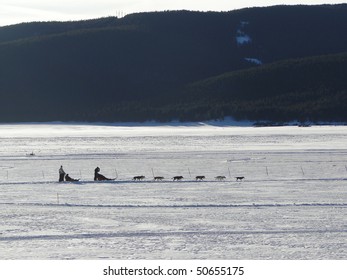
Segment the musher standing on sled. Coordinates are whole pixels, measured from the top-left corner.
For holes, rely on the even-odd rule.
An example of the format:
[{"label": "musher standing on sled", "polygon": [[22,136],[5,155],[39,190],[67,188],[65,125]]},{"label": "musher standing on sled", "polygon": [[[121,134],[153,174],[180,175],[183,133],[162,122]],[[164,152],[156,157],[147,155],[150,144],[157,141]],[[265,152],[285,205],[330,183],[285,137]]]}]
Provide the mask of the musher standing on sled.
[{"label": "musher standing on sled", "polygon": [[59,182],[63,182],[64,181],[64,177],[66,173],[65,172],[63,169],[63,166],[61,166],[59,170]]}]

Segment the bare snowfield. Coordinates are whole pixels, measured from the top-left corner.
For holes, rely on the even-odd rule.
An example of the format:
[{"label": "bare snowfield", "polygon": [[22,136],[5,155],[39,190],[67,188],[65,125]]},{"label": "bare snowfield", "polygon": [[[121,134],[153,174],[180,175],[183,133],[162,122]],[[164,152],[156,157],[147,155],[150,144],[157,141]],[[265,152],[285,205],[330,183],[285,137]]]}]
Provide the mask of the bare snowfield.
[{"label": "bare snowfield", "polygon": [[[277,127],[256,127],[200,124],[192,125],[148,125],[144,126],[63,124],[2,124],[0,130],[0,259],[93,259],[287,259],[305,260],[310,259],[347,259],[347,126]],[[72,178],[81,178],[79,183],[58,183],[58,170],[61,164]],[[117,180],[105,182],[93,182],[94,170],[98,165],[101,169],[101,174]],[[132,181],[133,176],[146,175],[143,181]],[[153,175],[165,177],[162,182],[153,182]],[[185,178],[177,183],[171,179],[179,174]],[[195,181],[196,175],[205,175],[205,181]],[[225,181],[218,181],[214,178],[219,175],[227,176]],[[236,181],[235,176],[245,176],[243,181]]]}]

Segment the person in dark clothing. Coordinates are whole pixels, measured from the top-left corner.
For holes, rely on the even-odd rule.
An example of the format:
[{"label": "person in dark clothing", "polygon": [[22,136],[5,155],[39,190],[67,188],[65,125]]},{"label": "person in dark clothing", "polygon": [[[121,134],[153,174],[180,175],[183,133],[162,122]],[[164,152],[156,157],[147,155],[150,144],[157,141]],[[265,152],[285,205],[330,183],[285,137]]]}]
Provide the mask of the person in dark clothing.
[{"label": "person in dark clothing", "polygon": [[100,172],[100,168],[98,167],[96,167],[94,173],[94,181],[97,181],[98,180],[98,176],[99,174],[98,173]]},{"label": "person in dark clothing", "polygon": [[61,166],[59,170],[59,182],[63,182],[64,181],[64,177],[66,173],[65,172],[63,169],[63,166]]},{"label": "person in dark clothing", "polygon": [[70,182],[77,182],[80,180],[78,179],[74,179],[69,176],[69,174],[66,174],[65,177],[65,181]]},{"label": "person in dark clothing", "polygon": [[98,166],[95,170],[94,175],[94,181],[99,181],[110,180],[114,180],[116,179],[111,179],[106,177],[103,175],[98,172],[100,172],[100,168]]}]

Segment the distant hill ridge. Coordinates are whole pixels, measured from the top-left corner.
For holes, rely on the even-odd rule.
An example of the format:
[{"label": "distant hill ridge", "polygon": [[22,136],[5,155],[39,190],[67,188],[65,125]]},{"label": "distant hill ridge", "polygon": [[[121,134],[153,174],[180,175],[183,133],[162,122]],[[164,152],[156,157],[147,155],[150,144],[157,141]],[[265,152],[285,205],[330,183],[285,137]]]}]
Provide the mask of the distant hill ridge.
[{"label": "distant hill ridge", "polygon": [[33,121],[138,121],[153,120],[166,121],[175,119],[193,121],[223,118],[229,116],[239,119],[279,121],[301,120],[324,121],[347,121],[347,87],[346,83],[347,65],[347,38],[344,34],[347,26],[347,4],[334,5],[304,6],[277,6],[262,8],[251,8],[227,12],[202,12],[178,11],[131,14],[121,18],[112,17],[72,22],[39,22],[19,24],[0,28],[0,122]]}]

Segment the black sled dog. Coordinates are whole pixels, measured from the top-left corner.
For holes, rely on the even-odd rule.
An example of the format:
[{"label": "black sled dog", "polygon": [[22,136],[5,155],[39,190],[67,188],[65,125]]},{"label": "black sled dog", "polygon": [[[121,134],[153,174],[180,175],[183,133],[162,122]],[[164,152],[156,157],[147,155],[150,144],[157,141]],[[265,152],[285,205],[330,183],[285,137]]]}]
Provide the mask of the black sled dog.
[{"label": "black sled dog", "polygon": [[196,181],[201,181],[205,179],[205,176],[196,176]]},{"label": "black sled dog", "polygon": [[173,181],[180,181],[185,177],[181,176],[175,176],[171,179],[173,179]]},{"label": "black sled dog", "polygon": [[141,181],[146,178],[144,177],[146,176],[141,175],[139,176],[134,176],[133,179],[135,181]]}]

